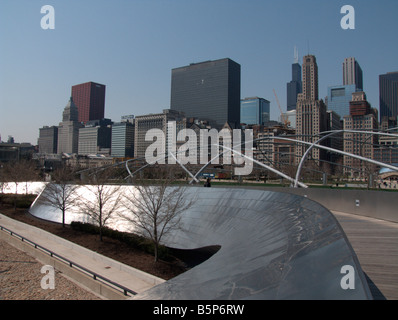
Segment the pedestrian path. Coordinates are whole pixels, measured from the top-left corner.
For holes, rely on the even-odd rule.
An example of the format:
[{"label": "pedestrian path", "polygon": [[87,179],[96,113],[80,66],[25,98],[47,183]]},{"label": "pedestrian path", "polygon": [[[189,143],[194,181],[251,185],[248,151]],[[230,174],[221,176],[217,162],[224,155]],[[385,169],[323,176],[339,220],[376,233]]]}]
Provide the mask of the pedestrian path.
[{"label": "pedestrian path", "polygon": [[[79,265],[100,276],[94,281],[98,281],[103,277],[136,293],[142,292],[156,285],[164,282],[165,280],[141,271],[104,256],[80,246],[40,229],[12,219],[4,215],[0,214],[0,226],[6,228],[19,235],[69,260],[75,264]],[[26,246],[33,246],[26,241],[24,241]],[[10,233],[0,229],[0,232],[9,234]]]},{"label": "pedestrian path", "polygon": [[368,283],[374,299],[398,300],[398,223],[381,220],[373,218],[333,211],[333,213],[341,225],[359,260],[361,266],[367,277]]}]

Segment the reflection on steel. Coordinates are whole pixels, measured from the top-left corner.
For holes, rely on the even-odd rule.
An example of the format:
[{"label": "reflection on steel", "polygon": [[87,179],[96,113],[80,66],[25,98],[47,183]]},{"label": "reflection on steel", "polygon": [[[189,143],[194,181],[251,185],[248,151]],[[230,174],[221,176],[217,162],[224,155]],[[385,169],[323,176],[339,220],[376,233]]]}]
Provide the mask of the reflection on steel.
[{"label": "reflection on steel", "polygon": [[17,184],[14,182],[6,182],[2,184],[0,189],[0,193],[4,193],[23,194],[39,194],[45,187],[47,183],[38,181],[39,182],[31,182],[27,181],[29,182],[17,182]]},{"label": "reflection on steel", "polygon": [[[371,294],[357,258],[336,219],[327,209],[315,202],[303,197],[291,194],[248,189],[187,187],[187,197],[197,197],[195,203],[182,214],[181,228],[164,238],[164,245],[181,249],[192,249],[210,246],[221,246],[220,250],[207,260],[186,272],[164,283],[137,295],[136,299],[372,299]],[[32,214],[45,219],[59,221],[60,213],[36,201],[30,210]],[[345,289],[342,285],[345,275],[341,269],[346,266],[352,267],[353,289]],[[119,218],[112,221],[110,226],[123,231],[133,231],[130,226]],[[78,209],[73,211],[73,220],[85,220],[85,216]],[[122,192],[134,186],[123,186]],[[84,197],[86,192],[82,191],[79,197]]]}]

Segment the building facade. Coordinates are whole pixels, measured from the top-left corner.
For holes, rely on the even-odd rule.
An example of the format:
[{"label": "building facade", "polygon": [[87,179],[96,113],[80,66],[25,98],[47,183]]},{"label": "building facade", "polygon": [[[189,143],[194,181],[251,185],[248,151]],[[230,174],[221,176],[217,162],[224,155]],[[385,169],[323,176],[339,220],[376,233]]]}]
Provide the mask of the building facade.
[{"label": "building facade", "polygon": [[207,120],[211,122],[212,126],[222,127],[226,122],[239,125],[240,121],[240,105],[241,65],[228,58],[212,61],[207,61],[199,63],[193,63],[187,66],[176,68],[172,70],[171,85],[171,100],[170,109],[178,111],[184,112],[187,117],[192,117],[203,120]]},{"label": "building facade", "polygon": [[98,154],[109,155],[111,146],[111,138],[112,128],[111,130],[112,123],[110,119],[100,119],[102,120],[88,121],[85,127],[79,129],[78,152],[79,155],[94,155]]},{"label": "building facade", "polygon": [[[366,101],[366,96],[364,92],[355,92],[352,96],[352,100],[350,104],[350,115],[344,117],[344,130],[357,130],[370,131],[370,132],[378,130],[378,117],[377,110],[371,108],[370,104]],[[356,133],[344,132],[344,151],[350,153],[371,159],[374,159],[374,153],[375,147],[378,143],[378,139],[376,135],[361,133]],[[359,175],[361,177],[367,176],[372,169],[370,165],[358,159],[344,155],[344,172],[353,176]]]},{"label": "building facade", "polygon": [[287,84],[287,111],[295,110],[296,108],[298,94],[302,92],[301,68],[301,67],[299,63],[295,63],[293,64],[292,65],[292,80],[288,83]]},{"label": "building facade", "polygon": [[58,130],[58,134],[57,153],[77,153],[78,149],[79,129],[85,127],[78,120],[78,111],[77,107],[74,103],[72,96],[63,111],[63,117],[62,121],[59,125]]},{"label": "building facade", "polygon": [[357,91],[356,84],[349,84],[351,85],[333,86],[328,87],[328,94],[327,109],[333,111],[341,117],[345,117],[343,116],[349,115],[349,110],[350,102],[352,99],[352,94]]},{"label": "building facade", "polygon": [[[331,110],[327,110],[327,123],[328,121],[327,129],[328,131],[337,130],[343,130],[343,121],[340,116],[340,115],[335,112]],[[343,143],[343,133],[337,133],[327,139],[327,146],[335,149],[343,151],[344,148]],[[327,160],[334,164],[338,163],[342,163],[342,155],[334,152],[328,152]],[[332,170],[336,169],[332,165]]]},{"label": "building facade", "polygon": [[105,111],[105,95],[106,87],[105,85],[93,82],[84,83],[72,86],[72,96],[73,100],[77,107],[79,116],[78,121],[84,123],[88,122],[86,121],[103,119]]},{"label": "building facade", "polygon": [[318,88],[318,68],[315,56],[311,55],[303,56],[302,75],[302,87],[303,91],[301,95],[300,100],[310,100],[314,101],[318,100],[319,93]]},{"label": "building facade", "polygon": [[39,129],[39,136],[38,141],[39,153],[44,154],[56,154],[57,152],[58,140],[58,127],[56,126],[43,126],[45,127]]},{"label": "building facade", "polygon": [[147,148],[155,141],[148,141],[145,139],[147,132],[151,129],[158,129],[162,130],[165,136],[166,140],[166,150],[163,152],[167,152],[168,148],[167,143],[169,137],[168,122],[176,121],[176,130],[177,134],[181,129],[186,129],[186,119],[184,113],[168,109],[162,111],[164,113],[143,115],[135,117],[134,151],[134,158],[144,158]]},{"label": "building facade", "polygon": [[[296,112],[296,129],[297,139],[303,141],[312,143],[319,139],[319,134],[322,132],[327,130],[327,110],[326,106],[322,100],[318,100],[318,68],[315,56],[311,55],[303,56],[303,92],[298,96]],[[326,160],[326,153],[323,149],[313,148],[309,157],[315,160],[319,166],[320,164],[319,160]],[[296,163],[297,165],[308,147],[309,146],[299,143],[298,143],[296,147]]]},{"label": "building facade", "polygon": [[[350,58],[346,58],[343,63],[343,85],[355,85],[356,87],[356,91],[362,91],[363,89],[363,73],[361,68],[359,64],[356,60],[355,58],[351,57]],[[345,115],[340,115],[343,116]]]},{"label": "building facade", "polygon": [[117,158],[130,158],[134,157],[134,143],[135,125],[134,118],[130,118],[118,123],[114,123],[112,127],[112,135],[111,152],[111,156]]},{"label": "building facade", "polygon": [[255,97],[250,98],[246,98],[241,101],[240,118],[240,123],[248,125],[263,125],[270,120],[270,102],[263,98]]},{"label": "building facade", "polygon": [[384,117],[398,117],[398,72],[391,72],[386,74],[379,76],[379,89],[380,123]]},{"label": "building facade", "polygon": [[291,166],[295,164],[295,151],[296,145],[294,142],[286,140],[278,139],[279,136],[290,136],[295,134],[295,130],[279,126],[274,126],[272,127],[265,127],[254,136],[258,139],[261,139],[256,142],[256,150],[255,154],[256,160],[260,161],[265,164],[273,167],[279,170],[284,170],[287,166]]}]

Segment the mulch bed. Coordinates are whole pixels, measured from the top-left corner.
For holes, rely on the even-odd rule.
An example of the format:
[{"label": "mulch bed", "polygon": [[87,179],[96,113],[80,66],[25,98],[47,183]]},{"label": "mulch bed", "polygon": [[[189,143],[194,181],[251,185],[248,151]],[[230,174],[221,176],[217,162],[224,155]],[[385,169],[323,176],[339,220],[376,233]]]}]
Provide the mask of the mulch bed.
[{"label": "mulch bed", "polygon": [[22,209],[18,208],[14,210],[13,206],[5,204],[0,204],[0,212],[5,215],[11,218],[42,229],[96,252],[130,266],[164,279],[168,280],[188,270],[182,261],[176,258],[171,261],[161,261],[155,262],[153,256],[140,250],[128,246],[124,243],[104,236],[102,243],[99,239],[99,235],[90,234],[74,230],[67,226],[64,227],[60,224],[39,219],[31,215],[27,209]]}]

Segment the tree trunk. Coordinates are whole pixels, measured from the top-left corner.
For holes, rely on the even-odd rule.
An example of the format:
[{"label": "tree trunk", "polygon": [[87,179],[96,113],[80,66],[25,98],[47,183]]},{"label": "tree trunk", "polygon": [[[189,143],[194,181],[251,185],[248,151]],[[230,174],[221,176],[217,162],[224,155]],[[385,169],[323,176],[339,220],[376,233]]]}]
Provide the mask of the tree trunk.
[{"label": "tree trunk", "polygon": [[158,244],[156,241],[154,244],[154,254],[155,256],[154,261],[157,262],[158,262]]},{"label": "tree trunk", "polygon": [[103,242],[102,229],[102,224],[100,220],[99,225],[99,229],[100,241]]},{"label": "tree trunk", "polygon": [[62,212],[62,226],[65,227],[65,210],[63,207]]}]

